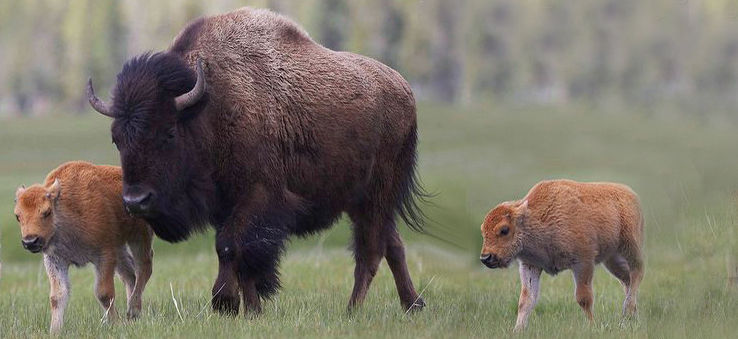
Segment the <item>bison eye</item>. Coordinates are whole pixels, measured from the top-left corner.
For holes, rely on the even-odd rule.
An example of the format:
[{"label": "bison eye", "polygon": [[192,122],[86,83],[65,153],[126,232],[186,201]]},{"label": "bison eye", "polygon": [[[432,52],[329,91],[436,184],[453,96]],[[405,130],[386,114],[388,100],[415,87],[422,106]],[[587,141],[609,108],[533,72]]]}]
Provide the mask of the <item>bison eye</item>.
[{"label": "bison eye", "polygon": [[44,211],[42,215],[43,218],[46,218],[50,216],[51,212],[50,208],[49,210]]},{"label": "bison eye", "polygon": [[174,139],[176,134],[176,130],[173,128],[168,131],[167,137],[169,140]]},{"label": "bison eye", "polygon": [[509,232],[509,227],[507,226],[505,226],[501,228],[499,232],[500,235],[503,236],[507,235]]}]

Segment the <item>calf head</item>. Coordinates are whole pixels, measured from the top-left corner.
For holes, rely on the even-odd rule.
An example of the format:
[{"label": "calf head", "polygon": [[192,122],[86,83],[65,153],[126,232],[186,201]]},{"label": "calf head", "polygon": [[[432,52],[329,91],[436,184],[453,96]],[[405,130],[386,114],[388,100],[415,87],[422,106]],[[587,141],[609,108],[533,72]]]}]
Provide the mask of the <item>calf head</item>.
[{"label": "calf head", "polygon": [[506,202],[497,206],[488,213],[481,227],[483,242],[483,246],[480,257],[481,262],[489,268],[494,268],[507,267],[514,258],[519,254],[522,249],[522,238],[523,234],[521,228],[524,221],[527,210],[528,204],[527,200],[522,202]]},{"label": "calf head", "polygon": [[23,247],[29,251],[35,253],[39,252],[46,248],[55,231],[53,220],[54,208],[61,194],[61,184],[57,178],[49,188],[38,185],[34,185],[27,188],[21,187],[16,190],[16,202],[14,210],[15,215],[20,225]]}]

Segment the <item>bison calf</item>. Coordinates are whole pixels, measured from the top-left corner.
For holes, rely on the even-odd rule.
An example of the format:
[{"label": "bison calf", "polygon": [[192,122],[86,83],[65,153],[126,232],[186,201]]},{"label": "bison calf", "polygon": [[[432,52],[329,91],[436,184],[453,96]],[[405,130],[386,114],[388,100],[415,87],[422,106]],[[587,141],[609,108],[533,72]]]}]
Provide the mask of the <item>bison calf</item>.
[{"label": "bison calf", "polygon": [[20,224],[23,247],[33,253],[44,252],[44,262],[50,283],[50,303],[52,311],[51,332],[57,332],[61,327],[69,293],[68,268],[71,264],[79,267],[91,263],[96,267],[95,293],[108,319],[115,320],[117,316],[113,303],[115,297],[113,276],[116,271],[126,286],[128,307],[127,318],[137,318],[141,309],[141,296],[152,270],[152,232],[144,221],[129,216],[124,209],[121,197],[122,185],[122,173],[119,167],[95,165],[83,162],[70,162],[62,165],[48,174],[43,186],[38,184],[26,188],[20,187],[16,193],[15,215]]},{"label": "bison calf", "polygon": [[515,331],[525,329],[528,317],[537,302],[539,287],[539,278],[542,270],[553,275],[565,269],[573,270],[576,287],[576,299],[590,321],[593,321],[592,308],[593,301],[592,282],[594,267],[601,262],[624,286],[626,295],[623,307],[623,315],[634,315],[636,311],[636,293],[644,271],[642,258],[643,220],[638,197],[628,186],[611,183],[582,183],[566,180],[542,181],[534,186],[522,200],[502,203],[488,213],[482,225],[483,247],[480,258],[483,264],[490,268],[507,267],[514,258],[518,258],[520,277],[522,284]]}]

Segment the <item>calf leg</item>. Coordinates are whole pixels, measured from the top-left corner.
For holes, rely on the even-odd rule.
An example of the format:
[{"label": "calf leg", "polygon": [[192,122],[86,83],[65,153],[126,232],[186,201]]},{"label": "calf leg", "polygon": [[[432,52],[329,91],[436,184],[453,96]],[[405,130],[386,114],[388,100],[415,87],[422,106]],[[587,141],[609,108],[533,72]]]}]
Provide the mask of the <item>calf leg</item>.
[{"label": "calf leg", "polygon": [[629,302],[628,294],[630,289],[631,282],[630,275],[630,269],[628,263],[621,255],[617,254],[604,262],[604,266],[607,268],[609,272],[615,276],[621,283],[624,289],[626,296],[623,305],[623,315],[627,315],[627,309]]},{"label": "calf leg", "polygon": [[387,229],[389,233],[386,249],[385,257],[393,275],[401,303],[405,310],[417,310],[422,309],[425,305],[424,300],[419,296],[414,288],[412,281],[409,274],[406,262],[404,247],[399,233],[397,232],[395,223],[391,222]]},{"label": "calf leg", "polygon": [[69,289],[68,270],[69,264],[61,261],[57,258],[44,255],[44,263],[49,280],[50,286],[50,293],[49,298],[51,309],[51,318],[50,333],[58,333],[62,328],[64,312],[69,298]]},{"label": "calf leg", "polygon": [[584,261],[573,267],[576,289],[575,296],[578,303],[585,313],[589,321],[593,322],[592,306],[593,304],[593,293],[592,284],[594,269],[594,261]]},{"label": "calf leg", "polygon": [[621,255],[617,254],[607,260],[603,263],[607,270],[620,281],[626,291],[630,283],[630,269],[626,260],[621,256]]},{"label": "calf leg", "polygon": [[96,264],[96,279],[95,294],[104,312],[104,319],[112,322],[117,319],[117,313],[114,304],[115,293],[114,284],[114,274],[116,266],[116,255],[112,253],[106,253],[101,256]]},{"label": "calf leg", "polygon": [[542,271],[540,268],[528,265],[520,262],[519,271],[521,283],[521,291],[519,299],[517,320],[514,330],[516,332],[522,331],[527,325],[528,319],[538,300],[540,283],[540,276]]},{"label": "calf leg", "polygon": [[143,235],[139,241],[129,243],[135,265],[135,283],[133,291],[128,301],[127,314],[127,319],[134,319],[140,316],[142,304],[142,295],[147,283],[151,276],[152,272],[152,260],[153,256],[152,241],[152,236],[150,232]]},{"label": "calf leg", "polygon": [[626,297],[624,303],[624,314],[627,316],[635,316],[637,312],[637,292],[644,273],[643,263],[640,251],[639,249],[635,249],[623,254],[630,268],[629,277],[630,283],[626,290]]},{"label": "calf leg", "polygon": [[136,276],[134,268],[133,259],[131,255],[128,251],[124,245],[120,250],[117,259],[117,264],[115,270],[118,274],[124,284],[126,289],[127,303],[130,304],[132,294],[135,288]]}]

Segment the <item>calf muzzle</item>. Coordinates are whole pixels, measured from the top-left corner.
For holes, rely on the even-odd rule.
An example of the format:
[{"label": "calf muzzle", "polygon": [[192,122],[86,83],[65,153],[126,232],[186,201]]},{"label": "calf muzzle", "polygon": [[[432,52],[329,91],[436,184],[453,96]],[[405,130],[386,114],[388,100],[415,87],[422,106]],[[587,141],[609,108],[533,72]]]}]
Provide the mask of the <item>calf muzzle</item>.
[{"label": "calf muzzle", "polygon": [[41,251],[43,247],[44,242],[42,238],[37,236],[27,236],[22,239],[22,244],[23,248],[33,253],[37,253]]},{"label": "calf muzzle", "polygon": [[493,254],[488,253],[480,255],[480,260],[483,264],[489,268],[498,268],[502,266],[500,261],[498,257]]}]

